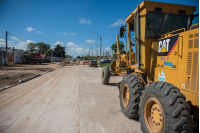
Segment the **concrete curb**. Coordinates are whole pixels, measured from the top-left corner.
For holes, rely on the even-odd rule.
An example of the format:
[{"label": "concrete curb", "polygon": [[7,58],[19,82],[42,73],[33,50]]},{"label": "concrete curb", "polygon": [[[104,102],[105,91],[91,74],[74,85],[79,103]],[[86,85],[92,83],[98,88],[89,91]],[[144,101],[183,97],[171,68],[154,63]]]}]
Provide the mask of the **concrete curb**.
[{"label": "concrete curb", "polygon": [[19,79],[19,83],[6,86],[4,88],[0,88],[0,92],[7,89],[17,85],[21,83],[23,83],[35,78],[40,76],[49,72],[54,71],[54,69],[51,69],[43,73],[38,74],[34,76],[32,76],[28,78],[20,80]]},{"label": "concrete curb", "polygon": [[32,76],[30,77],[25,79],[19,80],[19,83],[23,83],[30,80],[35,78],[41,76],[41,74],[36,74],[38,75]]},{"label": "concrete curb", "polygon": [[52,71],[54,71],[54,69],[51,69],[45,72],[39,74],[42,75]]},{"label": "concrete curb", "polygon": [[54,69],[51,69],[43,73],[38,74],[34,76],[32,76],[28,78],[20,80],[19,79],[19,83],[23,83],[30,80],[45,74],[49,72],[54,71]]},{"label": "concrete curb", "polygon": [[4,86],[6,87],[0,89],[0,92],[7,89],[17,85],[20,83],[16,83],[18,84],[13,84],[8,86]]}]

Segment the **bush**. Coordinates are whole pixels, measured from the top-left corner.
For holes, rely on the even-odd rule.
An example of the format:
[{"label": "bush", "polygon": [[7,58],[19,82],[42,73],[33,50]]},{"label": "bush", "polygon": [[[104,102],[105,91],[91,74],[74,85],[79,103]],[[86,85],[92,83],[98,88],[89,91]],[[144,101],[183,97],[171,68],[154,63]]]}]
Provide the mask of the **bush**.
[{"label": "bush", "polygon": [[110,67],[110,63],[104,63],[99,65],[101,66],[99,67],[102,67],[106,66]]}]

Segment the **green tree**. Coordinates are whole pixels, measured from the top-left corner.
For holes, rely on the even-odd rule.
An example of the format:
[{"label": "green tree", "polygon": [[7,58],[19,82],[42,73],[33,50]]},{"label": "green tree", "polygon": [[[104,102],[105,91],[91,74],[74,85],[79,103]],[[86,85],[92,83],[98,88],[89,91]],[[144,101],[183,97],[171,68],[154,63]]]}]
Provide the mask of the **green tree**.
[{"label": "green tree", "polygon": [[41,53],[41,47],[42,49],[42,54],[44,54],[49,48],[50,50],[50,45],[48,44],[43,43],[45,42],[38,42],[40,43],[36,43],[35,45],[37,49],[37,52],[40,53]]},{"label": "green tree", "polygon": [[[45,55],[51,56],[52,49],[47,49],[49,50],[45,51]],[[53,56],[54,54],[54,49],[53,51]]]},{"label": "green tree", "polygon": [[24,54],[29,54],[30,53],[27,49],[26,51],[25,49]]},{"label": "green tree", "polygon": [[27,45],[27,50],[30,52],[36,52],[36,44],[34,43],[30,43],[28,44]]},{"label": "green tree", "polygon": [[82,56],[77,56],[77,59],[80,59],[81,57]]},{"label": "green tree", "polygon": [[64,56],[65,58],[65,47],[63,47],[59,44],[57,44],[54,49],[54,53],[55,51],[54,56],[57,57],[61,57],[61,53],[63,58]]},{"label": "green tree", "polygon": [[71,58],[71,56],[69,55],[65,55],[65,58]]},{"label": "green tree", "polygon": [[[125,46],[123,42],[121,40],[119,43],[119,48],[121,52],[122,50],[122,53],[125,53],[124,48]],[[116,54],[117,48],[117,42],[114,43],[116,44],[112,44],[111,48]]]}]

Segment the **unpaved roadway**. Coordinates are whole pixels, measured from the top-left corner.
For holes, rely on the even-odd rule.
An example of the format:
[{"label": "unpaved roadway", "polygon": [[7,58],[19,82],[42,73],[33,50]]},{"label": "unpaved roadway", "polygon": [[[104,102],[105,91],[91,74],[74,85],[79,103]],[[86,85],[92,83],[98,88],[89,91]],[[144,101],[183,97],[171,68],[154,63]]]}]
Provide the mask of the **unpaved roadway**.
[{"label": "unpaved roadway", "polygon": [[139,120],[129,119],[123,115],[121,111],[118,97],[119,93],[118,88],[115,83],[120,81],[122,77],[111,77],[109,85],[102,85],[101,80],[101,70],[102,69],[79,65],[81,66],[65,66],[61,68],[24,83],[18,85],[0,92],[0,132],[15,133],[15,132],[24,133],[100,133],[141,133]]}]

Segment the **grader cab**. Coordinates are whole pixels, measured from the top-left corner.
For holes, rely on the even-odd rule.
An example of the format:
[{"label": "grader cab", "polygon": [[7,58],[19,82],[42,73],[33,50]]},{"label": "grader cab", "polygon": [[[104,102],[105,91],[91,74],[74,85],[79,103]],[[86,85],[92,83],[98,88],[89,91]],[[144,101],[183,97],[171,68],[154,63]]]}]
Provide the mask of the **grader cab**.
[{"label": "grader cab", "polygon": [[[115,65],[115,70],[110,71],[107,66],[102,69],[102,84],[108,84],[111,75],[118,75],[125,71],[126,74],[118,84],[120,95],[120,104],[123,114],[129,118],[140,118],[141,128],[143,132],[159,133],[164,132],[179,132],[184,133],[189,132],[193,132],[193,128],[197,127],[199,120],[199,24],[191,25],[191,22],[194,17],[193,13],[197,7],[182,5],[149,1],[144,1],[127,17],[125,26],[120,28],[120,37],[125,37],[126,41],[126,29],[128,34],[128,46],[129,52],[126,57],[125,60],[126,67],[120,68],[121,56],[119,49],[117,50],[118,58]],[[135,49],[134,54],[130,49]],[[118,41],[118,34],[117,36],[117,43]]]}]

